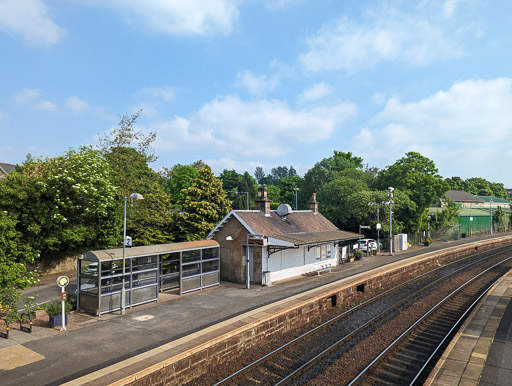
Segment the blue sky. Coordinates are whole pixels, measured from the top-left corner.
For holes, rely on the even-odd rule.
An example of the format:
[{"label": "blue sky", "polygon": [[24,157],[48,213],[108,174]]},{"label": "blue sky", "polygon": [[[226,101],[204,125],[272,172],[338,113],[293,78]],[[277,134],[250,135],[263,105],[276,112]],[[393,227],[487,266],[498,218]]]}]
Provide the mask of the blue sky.
[{"label": "blue sky", "polygon": [[262,166],[267,173],[277,165],[293,166],[302,174],[335,150],[354,152],[371,166],[383,168],[413,150],[435,161],[441,176],[480,177],[512,187],[512,101],[512,2],[507,0],[383,1],[319,0],[0,0],[0,162],[22,163],[28,153],[38,156],[56,156],[84,144],[97,144],[97,137],[117,125],[120,115],[143,109],[138,128],[157,133],[155,168],[191,163],[200,159],[211,165],[217,174],[226,168],[253,173],[256,166]]}]

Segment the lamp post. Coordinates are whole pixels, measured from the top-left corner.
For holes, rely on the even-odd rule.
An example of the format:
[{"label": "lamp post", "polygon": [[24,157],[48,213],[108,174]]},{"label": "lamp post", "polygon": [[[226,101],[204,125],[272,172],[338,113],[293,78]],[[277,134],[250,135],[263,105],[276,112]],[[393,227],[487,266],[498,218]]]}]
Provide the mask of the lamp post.
[{"label": "lamp post", "polygon": [[493,234],[492,225],[492,203],[493,201],[491,197],[490,202],[490,232],[491,236]]},{"label": "lamp post", "polygon": [[246,209],[249,210],[249,193],[247,192],[230,191],[228,191],[228,192],[228,193],[232,192],[236,194],[246,194]]},{"label": "lamp post", "polygon": [[431,239],[430,238],[430,223],[431,217],[429,214],[427,217],[428,221],[427,228],[427,238]]},{"label": "lamp post", "polygon": [[144,199],[142,195],[138,193],[133,193],[129,196],[124,198],[124,211],[123,234],[123,243],[122,264],[123,268],[122,275],[121,303],[121,315],[125,315],[125,305],[126,301],[125,298],[126,294],[125,285],[125,272],[126,274],[125,265],[125,260],[126,238],[126,215],[127,199],[134,200],[139,200]]},{"label": "lamp post", "polygon": [[297,186],[295,189],[295,210],[299,209],[298,208],[298,192],[299,188]]},{"label": "lamp post", "polygon": [[389,195],[389,234],[390,250],[389,255],[393,257],[393,248],[392,229],[392,206],[393,200],[392,202],[394,188],[392,187],[388,187]]},{"label": "lamp post", "polygon": [[371,202],[367,204],[370,205],[376,205],[377,209],[377,223],[376,227],[377,231],[377,248],[379,254],[380,252],[380,228],[381,230],[379,215],[379,202],[373,203],[375,202]]}]

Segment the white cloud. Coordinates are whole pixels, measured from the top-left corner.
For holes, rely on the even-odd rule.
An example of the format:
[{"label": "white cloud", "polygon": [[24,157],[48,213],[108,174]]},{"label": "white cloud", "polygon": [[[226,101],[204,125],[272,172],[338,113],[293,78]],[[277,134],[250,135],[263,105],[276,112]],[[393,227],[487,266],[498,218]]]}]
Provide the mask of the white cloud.
[{"label": "white cloud", "polygon": [[396,98],[390,99],[376,120],[384,125],[374,130],[365,127],[353,139],[351,145],[355,152],[364,155],[365,161],[382,166],[389,165],[409,151],[417,151],[435,161],[442,175],[446,177],[458,175],[464,178],[479,176],[498,182],[507,182],[512,185],[512,178],[503,174],[503,166],[512,164],[512,155],[510,151],[512,139],[512,78],[499,78],[492,80],[469,80],[456,83],[446,91],[440,91],[420,101],[411,103],[403,103]]},{"label": "white cloud", "polygon": [[464,51],[458,37],[438,20],[437,13],[432,15],[419,11],[415,14],[407,14],[382,5],[378,10],[368,11],[361,21],[356,21],[345,17],[320,29],[316,34],[307,39],[309,51],[299,56],[299,61],[305,70],[313,72],[328,70],[347,70],[351,71],[362,68],[370,68],[381,62],[400,60],[413,65],[425,65],[432,62],[460,56]]},{"label": "white cloud", "polygon": [[300,103],[308,102],[316,100],[323,98],[332,94],[334,90],[333,87],[323,82],[315,84],[311,87],[303,91],[298,97]]},{"label": "white cloud", "polygon": [[58,106],[54,103],[50,101],[43,101],[39,103],[34,106],[38,109],[49,111],[51,112],[56,111],[57,107]]},{"label": "white cloud", "polygon": [[187,118],[179,117],[152,125],[152,129],[158,133],[156,146],[164,150],[181,150],[194,149],[195,151],[215,149],[227,157],[277,157],[291,151],[294,144],[301,143],[311,144],[329,138],[339,129],[341,124],[352,117],[358,112],[356,106],[350,103],[342,103],[331,106],[297,110],[291,109],[286,102],[275,100],[262,100],[247,102],[235,96],[227,96],[207,103],[195,114]]},{"label": "white cloud", "polygon": [[63,29],[53,22],[44,3],[40,0],[2,0],[0,3],[0,28],[21,36],[27,42],[33,45],[37,45],[50,46],[55,44],[62,38],[65,33]]},{"label": "white cloud", "polygon": [[107,6],[122,14],[125,20],[132,25],[142,25],[146,28],[155,32],[173,35],[207,35],[219,33],[228,34],[233,31],[234,24],[239,16],[238,4],[240,0],[184,0],[107,0],[99,1],[93,0],[92,2],[101,6]]},{"label": "white cloud", "polygon": [[280,76],[276,75],[276,76],[269,77],[265,75],[257,76],[250,71],[245,70],[237,73],[236,79],[236,85],[240,88],[247,89],[252,95],[261,97],[265,95],[274,90],[279,82]]},{"label": "white cloud", "polygon": [[16,103],[21,104],[27,103],[32,101],[39,97],[40,93],[41,93],[40,90],[34,89],[23,89],[23,90],[16,94],[13,98]]},{"label": "white cloud", "polygon": [[66,106],[73,112],[71,113],[77,114],[82,113],[86,111],[90,108],[89,104],[78,97],[76,96],[71,96],[66,99]]},{"label": "white cloud", "polygon": [[141,90],[140,93],[143,97],[148,97],[154,99],[158,99],[167,102],[174,100],[175,96],[175,90],[171,87],[146,87]]}]

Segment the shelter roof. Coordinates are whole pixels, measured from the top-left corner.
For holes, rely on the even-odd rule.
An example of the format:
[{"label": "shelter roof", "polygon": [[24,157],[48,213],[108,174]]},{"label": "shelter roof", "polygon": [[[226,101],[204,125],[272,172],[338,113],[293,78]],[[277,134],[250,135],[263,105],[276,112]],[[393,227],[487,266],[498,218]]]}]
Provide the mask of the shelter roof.
[{"label": "shelter roof", "polygon": [[[199,241],[179,242],[168,244],[164,244],[145,246],[140,246],[129,248],[125,248],[125,258],[158,254],[169,253],[202,248],[215,247],[219,246],[218,242],[211,240],[197,240]],[[123,258],[123,248],[116,248],[118,249],[101,250],[85,252],[80,258],[87,260],[115,260]]]}]

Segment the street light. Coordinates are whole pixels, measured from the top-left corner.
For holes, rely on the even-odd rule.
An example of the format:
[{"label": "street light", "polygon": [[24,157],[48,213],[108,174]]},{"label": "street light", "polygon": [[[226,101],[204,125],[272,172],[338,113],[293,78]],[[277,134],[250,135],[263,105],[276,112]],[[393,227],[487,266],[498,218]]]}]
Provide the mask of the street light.
[{"label": "street light", "polygon": [[389,232],[390,246],[390,250],[389,255],[393,257],[393,249],[392,230],[392,206],[393,200],[392,202],[394,188],[392,187],[388,187],[389,195]]},{"label": "street light", "polygon": [[125,285],[125,259],[126,237],[126,215],[127,199],[134,200],[142,200],[143,196],[138,193],[133,193],[129,196],[124,198],[124,214],[123,237],[123,246],[122,263],[123,267],[122,276],[121,302],[121,315],[125,315],[125,302],[126,302],[125,298],[126,294]]},{"label": "street light", "polygon": [[298,201],[297,196],[298,198],[298,192],[299,188],[297,186],[295,189],[295,210],[299,209],[298,208]]},{"label": "street light", "polygon": [[427,217],[428,221],[427,228],[427,238],[431,239],[430,238],[430,223],[431,217],[429,214]]}]

